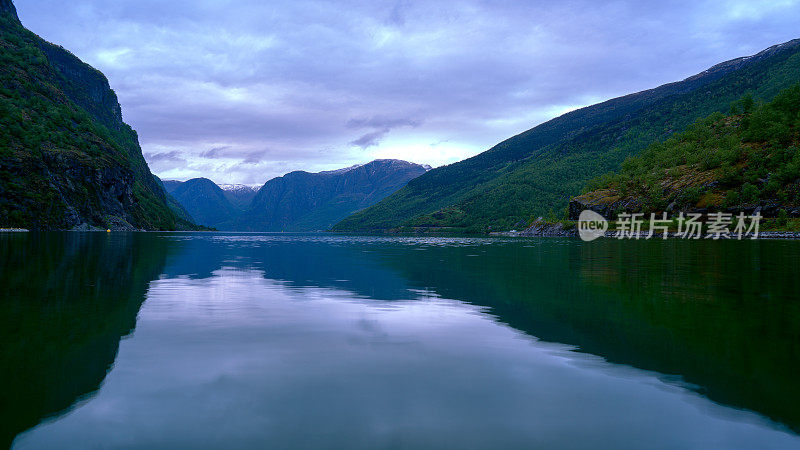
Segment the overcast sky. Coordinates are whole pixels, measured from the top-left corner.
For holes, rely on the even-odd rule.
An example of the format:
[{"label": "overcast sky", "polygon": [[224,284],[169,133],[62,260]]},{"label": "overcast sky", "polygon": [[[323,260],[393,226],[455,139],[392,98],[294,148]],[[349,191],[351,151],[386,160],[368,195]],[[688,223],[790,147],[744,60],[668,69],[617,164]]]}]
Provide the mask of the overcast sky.
[{"label": "overcast sky", "polygon": [[507,138],[572,109],[688,77],[722,61],[755,53],[772,45],[800,37],[800,0],[740,1],[539,1],[469,0],[465,1],[177,0],[15,0],[22,23],[45,39],[60,44],[105,73],[119,96],[125,120],[139,132],[142,148],[153,172],[166,180],[205,176],[217,182],[258,184],[292,170],[325,171],[379,158],[395,158],[439,166],[472,156]]}]

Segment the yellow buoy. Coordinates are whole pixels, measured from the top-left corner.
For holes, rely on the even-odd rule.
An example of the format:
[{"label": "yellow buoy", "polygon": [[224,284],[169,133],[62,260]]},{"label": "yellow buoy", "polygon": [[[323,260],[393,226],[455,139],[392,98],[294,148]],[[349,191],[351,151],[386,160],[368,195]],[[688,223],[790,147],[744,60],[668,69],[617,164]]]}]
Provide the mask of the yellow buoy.
[{"label": "yellow buoy", "polygon": [[109,233],[112,231],[109,229],[107,229],[107,232]]}]

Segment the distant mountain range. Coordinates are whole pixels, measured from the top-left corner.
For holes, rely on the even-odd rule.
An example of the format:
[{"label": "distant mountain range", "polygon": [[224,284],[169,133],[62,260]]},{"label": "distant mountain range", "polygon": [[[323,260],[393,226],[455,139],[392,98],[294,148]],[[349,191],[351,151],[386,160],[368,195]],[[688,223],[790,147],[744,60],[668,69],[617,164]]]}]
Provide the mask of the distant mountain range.
[{"label": "distant mountain range", "polygon": [[248,208],[259,189],[259,186],[255,186],[239,184],[220,184],[219,186],[223,191],[225,196],[232,205],[238,209],[243,210]]},{"label": "distant mountain range", "polygon": [[425,173],[430,167],[398,160],[377,160],[366,164],[317,173],[298,171],[268,181],[259,189],[245,185],[217,185],[206,178],[197,178],[184,182],[168,180],[164,182],[165,188],[197,223],[226,231],[316,231],[327,230],[334,224],[356,211],[371,206],[404,186],[411,180]]},{"label": "distant mountain range", "polygon": [[[571,199],[588,190],[587,183],[598,176],[623,169],[617,179],[662,183],[671,177],[637,175],[622,167],[622,162],[687,130],[697,119],[724,112],[747,93],[755,104],[772,101],[781,92],[800,82],[800,39],[773,46],[753,56],[730,60],[687,79],[570,112],[504,141],[475,157],[436,169],[402,161],[383,160],[321,173],[293,172],[265,183],[260,189],[238,185],[220,187],[204,177],[183,182],[158,180],[150,171],[142,155],[136,132],[123,122],[121,107],[105,76],[64,49],[43,40],[23,27],[11,0],[0,0],[0,228],[162,230],[198,229],[197,223],[225,230],[260,231],[316,231],[447,230],[453,232],[483,232],[524,227],[539,215],[565,216]],[[755,178],[713,194],[724,198],[706,198],[711,205],[741,206],[745,201],[781,201],[774,211],[797,205],[791,183],[776,182],[772,173],[795,173],[778,168],[795,163],[793,154],[785,155],[786,161],[771,161],[772,153],[753,161]],[[740,139],[740,148],[750,148],[746,129],[722,122],[733,140]],[[600,188],[617,190],[628,199],[642,199],[641,195],[611,181]],[[718,151],[710,147],[696,150],[709,159]],[[734,175],[715,173],[722,185]],[[774,172],[761,173],[768,159]],[[660,203],[651,198],[646,203],[652,208]],[[701,184],[692,189],[712,188]]]},{"label": "distant mountain range", "polygon": [[749,92],[757,100],[769,101],[782,90],[800,82],[800,39],[766,49],[756,55],[728,61],[682,81],[618,98],[571,112],[504,141],[485,152],[461,162],[434,169],[410,182],[407,186],[373,206],[348,217],[333,228],[337,231],[372,231],[390,229],[445,229],[476,232],[523,227],[534,217],[551,212],[559,216],[565,215],[570,198],[579,194],[588,181],[600,175],[619,169],[623,160],[640,152],[653,143],[662,141],[685,129],[699,118],[718,112],[726,112],[733,103]]},{"label": "distant mountain range", "polygon": [[354,212],[373,205],[404,186],[411,180],[425,173],[427,169],[422,165],[396,160],[377,160],[367,164],[333,172],[312,173],[297,171],[269,181],[259,190],[248,209],[239,222],[237,229],[251,231],[263,230],[282,231],[301,231],[328,230],[331,226]]},{"label": "distant mountain range", "polygon": [[120,105],[105,76],[61,47],[49,43],[22,27],[12,0],[0,0],[0,227],[19,227],[33,229],[84,229],[97,228],[162,230],[193,229],[193,224],[178,216],[168,207],[166,195],[158,180],[152,175],[143,157],[136,132],[123,122]]},{"label": "distant mountain range", "polygon": [[182,183],[170,182],[164,183],[168,191],[192,217],[196,223],[207,226],[217,228],[223,223],[233,221],[241,211],[231,204],[224,191],[211,180],[204,178],[195,178]]}]

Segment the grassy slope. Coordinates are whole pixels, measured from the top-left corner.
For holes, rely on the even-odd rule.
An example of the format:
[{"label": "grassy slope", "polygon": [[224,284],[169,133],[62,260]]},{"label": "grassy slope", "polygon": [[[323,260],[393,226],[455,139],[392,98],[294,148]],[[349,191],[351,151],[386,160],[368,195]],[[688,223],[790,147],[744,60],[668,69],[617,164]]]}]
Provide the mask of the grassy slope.
[{"label": "grassy slope", "polygon": [[52,65],[47,55],[58,55],[73,64],[81,64],[84,72],[104,81],[103,75],[80,62],[65,50],[52,46],[25,28],[10,15],[0,15],[0,195],[0,221],[2,225],[43,229],[63,228],[72,225],[67,217],[70,209],[93,225],[107,226],[104,207],[105,186],[96,180],[99,174],[123,181],[120,185],[129,190],[133,199],[124,219],[138,228],[172,230],[181,224],[167,206],[165,197],[144,161],[135,131],[120,121],[117,126],[113,126],[113,112],[99,113],[100,107],[89,112],[78,104],[93,105],[86,87],[64,75]]},{"label": "grassy slope", "polygon": [[591,182],[585,194],[576,198],[580,203],[592,204],[607,209],[615,209],[614,205],[629,205],[644,213],[654,212],[704,209],[734,212],[762,207],[765,216],[787,216],[800,208],[800,84],[781,92],[771,103],[758,105],[748,96],[733,105],[729,116],[716,113],[699,121],[685,132],[666,141],[652,145],[639,156],[627,159],[619,173],[601,177]]},{"label": "grassy slope", "polygon": [[795,42],[792,48],[769,54],[753,63],[743,63],[714,79],[666,86],[651,91],[617,99],[563,116],[504,142],[476,157],[432,171],[413,181],[405,188],[374,206],[347,218],[333,228],[338,231],[373,230],[409,226],[436,226],[455,227],[467,231],[483,231],[491,226],[495,229],[511,228],[528,222],[532,216],[541,215],[550,210],[564,211],[571,196],[577,195],[586,182],[599,175],[617,169],[624,159],[639,152],[654,142],[662,141],[674,133],[685,129],[698,118],[727,109],[731,103],[750,91],[758,98],[770,99],[783,89],[800,81],[800,50]]}]

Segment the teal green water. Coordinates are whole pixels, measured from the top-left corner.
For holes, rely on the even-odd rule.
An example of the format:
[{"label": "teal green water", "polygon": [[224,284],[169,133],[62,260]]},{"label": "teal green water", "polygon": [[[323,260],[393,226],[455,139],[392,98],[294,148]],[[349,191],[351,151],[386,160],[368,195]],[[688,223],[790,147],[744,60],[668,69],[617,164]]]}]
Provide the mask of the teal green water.
[{"label": "teal green water", "polygon": [[0,234],[0,445],[26,448],[800,448],[800,241],[717,242],[530,239],[389,238],[299,235],[207,234]]}]

